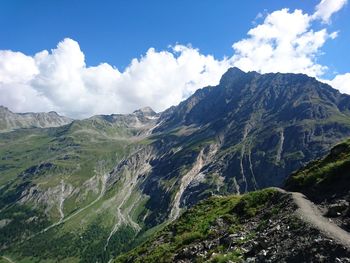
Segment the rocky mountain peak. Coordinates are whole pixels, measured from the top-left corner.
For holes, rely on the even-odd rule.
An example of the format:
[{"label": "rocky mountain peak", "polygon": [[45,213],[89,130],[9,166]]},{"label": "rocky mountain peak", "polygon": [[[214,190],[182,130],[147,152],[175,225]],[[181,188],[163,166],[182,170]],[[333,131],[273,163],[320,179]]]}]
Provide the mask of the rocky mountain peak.
[{"label": "rocky mountain peak", "polygon": [[156,115],[157,114],[151,107],[147,106],[148,107],[144,107],[137,110],[132,113],[136,115],[141,115],[147,117],[152,117]]},{"label": "rocky mountain peak", "polygon": [[9,109],[7,107],[0,105],[0,111],[9,111]]},{"label": "rocky mountain peak", "polygon": [[7,107],[3,106],[0,105],[0,115],[8,115],[13,114]]},{"label": "rocky mountain peak", "polygon": [[233,68],[229,68],[226,73],[222,76],[220,81],[220,85],[224,85],[231,84],[243,78],[245,78],[251,76],[260,75],[260,74],[254,71],[252,72],[245,72],[240,69],[236,67],[231,67]]},{"label": "rocky mountain peak", "polygon": [[55,111],[51,111],[47,113],[51,115],[54,116],[61,116]]}]

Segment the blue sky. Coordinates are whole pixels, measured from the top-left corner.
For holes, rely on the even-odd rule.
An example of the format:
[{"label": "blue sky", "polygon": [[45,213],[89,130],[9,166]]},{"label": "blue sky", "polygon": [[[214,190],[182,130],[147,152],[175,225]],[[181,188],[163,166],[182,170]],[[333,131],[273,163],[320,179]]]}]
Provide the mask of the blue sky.
[{"label": "blue sky", "polygon": [[[129,112],[132,108],[150,104],[158,110],[162,110],[169,106],[177,103],[202,85],[215,83],[222,72],[228,65],[240,66],[247,70],[257,70],[263,72],[275,71],[274,67],[266,68],[255,68],[236,59],[234,63],[221,62],[225,57],[230,58],[236,53],[242,52],[243,48],[233,50],[232,45],[248,37],[247,32],[260,24],[264,24],[265,19],[274,12],[288,7],[290,13],[296,16],[295,8],[312,17],[320,1],[312,0],[305,1],[255,0],[241,1],[223,0],[133,1],[95,1],[59,0],[54,1],[2,0],[0,4],[0,50],[11,50],[12,54],[17,51],[29,58],[34,58],[35,69],[24,63],[23,68],[28,71],[28,81],[24,84],[31,86],[23,88],[24,82],[13,84],[0,84],[0,90],[3,94],[11,89],[17,92],[3,97],[0,103],[17,111],[56,110],[64,114],[80,117],[98,113]],[[199,50],[191,59],[203,64],[197,67],[206,67],[211,55],[217,60],[215,65],[211,64],[213,69],[207,74],[205,81],[194,74],[194,80],[188,75],[178,77],[184,82],[169,83],[173,90],[176,85],[186,85],[175,95],[176,99],[168,101],[161,105],[156,105],[161,93],[169,91],[158,87],[152,90],[152,83],[159,83],[164,86],[164,82],[151,77],[151,83],[146,86],[147,77],[140,83],[122,81],[123,85],[111,77],[114,82],[109,89],[114,91],[116,107],[88,110],[93,103],[82,104],[92,98],[97,98],[90,92],[104,85],[102,78],[112,72],[108,67],[96,69],[102,74],[92,76],[93,66],[97,66],[104,62],[123,75],[128,68],[133,72],[142,70],[149,71],[150,66],[140,57],[146,57],[150,48],[155,48],[155,53],[149,54],[149,61],[163,50],[176,58],[183,56],[184,50],[174,52],[172,48],[177,44]],[[307,67],[301,68],[289,67],[284,71],[303,72],[324,79],[333,80],[337,74],[343,75],[350,72],[350,59],[346,59],[350,42],[350,5],[346,4],[332,14],[330,21],[323,21],[322,14],[312,20],[306,28],[309,33],[326,29],[329,36],[324,36],[324,42],[307,56],[314,64],[328,68],[318,69]],[[77,59],[77,66],[86,69],[92,67],[89,71],[91,83],[97,83],[94,87],[84,84],[88,80],[73,75],[76,86],[83,85],[79,90],[87,93],[80,95],[75,87],[69,87],[63,83],[58,87],[43,81],[52,78],[47,73],[47,58],[40,66],[34,56],[43,50],[49,50],[47,55],[53,61],[57,61],[51,53],[65,39],[73,40],[79,46],[66,42],[66,49],[62,45],[60,54],[68,54]],[[119,95],[129,93],[121,90],[120,85],[124,86],[143,85],[142,90],[132,89],[136,96]],[[81,107],[72,106],[66,97],[82,95]],[[32,97],[36,99],[42,107],[30,103],[26,97]],[[135,57],[140,64],[130,68],[130,63]],[[13,76],[13,72],[1,72],[0,64],[0,75]],[[339,4],[346,0],[323,0]],[[166,72],[171,75],[178,74],[179,70]],[[8,64],[14,63],[15,59],[10,59],[7,53]],[[134,73],[134,79],[139,79],[141,73]],[[188,82],[197,84],[188,89]],[[332,32],[338,32],[336,37],[330,37]],[[61,96],[59,101],[52,100],[56,96]],[[146,90],[150,90],[146,95],[140,95]],[[257,63],[253,60],[253,64],[265,64],[261,61]],[[61,63],[57,68],[66,67]],[[79,58],[80,50],[84,58]],[[62,108],[72,108],[66,112]],[[284,23],[279,20],[273,20],[277,23]],[[142,102],[142,97],[148,98]],[[101,90],[101,94],[108,91]],[[339,82],[344,83],[344,78]]]},{"label": "blue sky", "polygon": [[[54,48],[58,42],[67,37],[77,40],[86,56],[87,65],[95,65],[101,62],[107,62],[120,68],[127,66],[132,58],[138,57],[143,54],[151,47],[161,50],[177,43],[186,44],[191,44],[205,54],[211,54],[219,58],[232,55],[231,45],[245,36],[256,16],[260,13],[269,12],[287,7],[291,9],[301,9],[307,12],[311,12],[318,2],[313,0],[303,1],[286,1],[274,0],[266,1],[256,0],[240,1],[224,0],[216,1],[212,0],[144,1],[110,1],[99,1],[55,0],[51,1],[43,0],[30,1],[26,0],[3,0],[0,4],[0,49],[8,49],[20,51],[29,54],[33,54],[41,50]],[[325,55],[319,59],[341,73],[350,69],[350,59],[345,60],[341,54],[347,54],[350,41],[350,14],[349,9],[347,5],[332,21],[331,27],[341,32],[338,39],[332,43],[327,44],[324,48]]]}]

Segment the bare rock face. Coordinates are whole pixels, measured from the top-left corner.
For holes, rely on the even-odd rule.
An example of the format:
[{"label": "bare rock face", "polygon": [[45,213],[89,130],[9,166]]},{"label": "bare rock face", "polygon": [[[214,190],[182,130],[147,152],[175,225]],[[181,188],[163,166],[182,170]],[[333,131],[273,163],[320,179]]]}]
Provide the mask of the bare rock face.
[{"label": "bare rock face", "polygon": [[133,114],[137,115],[138,116],[142,116],[146,117],[151,118],[157,115],[157,113],[150,107],[146,107],[142,108],[133,112]]}]

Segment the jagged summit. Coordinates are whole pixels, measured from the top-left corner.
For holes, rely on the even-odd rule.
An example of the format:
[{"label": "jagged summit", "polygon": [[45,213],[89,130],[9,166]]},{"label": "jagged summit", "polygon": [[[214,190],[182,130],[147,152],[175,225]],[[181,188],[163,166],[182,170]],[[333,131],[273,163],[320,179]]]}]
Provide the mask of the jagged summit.
[{"label": "jagged summit", "polygon": [[223,75],[220,80],[220,85],[226,85],[239,80],[239,79],[248,77],[249,76],[260,75],[260,74],[254,71],[249,72],[245,72],[240,69],[237,67],[231,67],[233,68],[229,68]]},{"label": "jagged summit", "polygon": [[244,71],[237,67],[233,67],[229,68],[223,75],[222,78],[224,78],[228,76],[240,76],[248,73]]},{"label": "jagged summit", "polygon": [[327,118],[339,111],[346,111],[350,105],[350,97],[340,93],[326,84],[320,82],[315,79],[304,74],[282,73],[273,73],[261,74],[253,71],[247,73],[237,68],[230,68],[222,77],[219,85],[214,87],[209,87],[198,90],[190,97],[181,103],[174,109],[170,112],[166,112],[166,116],[160,116],[168,119],[156,130],[166,129],[180,124],[180,123],[188,125],[193,124],[203,125],[218,119],[232,119],[232,115],[240,115],[244,122],[252,114],[259,111],[266,114],[270,111],[271,116],[279,116],[285,119],[318,119]]},{"label": "jagged summit", "polygon": [[134,111],[133,114],[140,115],[144,115],[146,117],[151,117],[156,115],[157,114],[151,107],[147,106],[145,107],[144,107]]}]

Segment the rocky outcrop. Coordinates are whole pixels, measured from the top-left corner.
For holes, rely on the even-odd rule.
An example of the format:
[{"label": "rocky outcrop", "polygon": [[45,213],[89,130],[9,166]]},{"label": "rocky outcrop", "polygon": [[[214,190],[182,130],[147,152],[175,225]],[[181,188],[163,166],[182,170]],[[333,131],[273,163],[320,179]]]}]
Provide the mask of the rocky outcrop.
[{"label": "rocky outcrop", "polygon": [[[60,184],[54,187],[50,187],[47,189],[43,189],[35,185],[23,191],[19,200],[19,203],[25,204],[30,203],[34,204],[34,207],[39,208],[44,208],[45,212],[49,218],[53,214],[59,214],[59,220],[63,220],[64,216],[64,201],[72,194],[74,189],[72,185],[68,184],[61,180]],[[54,208],[58,213],[53,212]]]},{"label": "rocky outcrop", "polygon": [[159,114],[155,113],[150,107],[146,107],[135,111],[130,114],[122,114],[100,115],[96,115],[86,120],[88,120],[93,122],[102,120],[107,122],[108,124],[114,126],[112,127],[117,127],[130,130],[131,135],[142,136],[149,135],[149,130],[153,129],[157,122],[159,118]]}]

